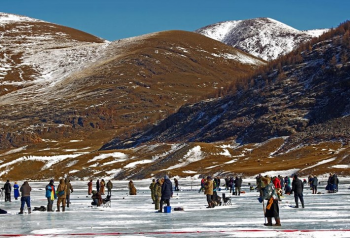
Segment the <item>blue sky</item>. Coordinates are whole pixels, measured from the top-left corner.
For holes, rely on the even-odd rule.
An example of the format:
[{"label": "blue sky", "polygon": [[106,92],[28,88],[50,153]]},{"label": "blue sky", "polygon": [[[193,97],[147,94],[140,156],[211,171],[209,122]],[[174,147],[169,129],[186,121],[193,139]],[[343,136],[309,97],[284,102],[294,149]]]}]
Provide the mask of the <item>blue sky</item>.
[{"label": "blue sky", "polygon": [[350,0],[344,0],[259,0],[178,0],[174,1],[166,0],[53,0],[1,0],[0,12],[19,14],[78,29],[108,40],[115,40],[149,33],[168,30],[180,30],[193,31],[204,26],[222,21],[247,19],[259,17],[269,17],[282,22],[297,29],[302,30],[336,27],[342,22],[350,19]]}]

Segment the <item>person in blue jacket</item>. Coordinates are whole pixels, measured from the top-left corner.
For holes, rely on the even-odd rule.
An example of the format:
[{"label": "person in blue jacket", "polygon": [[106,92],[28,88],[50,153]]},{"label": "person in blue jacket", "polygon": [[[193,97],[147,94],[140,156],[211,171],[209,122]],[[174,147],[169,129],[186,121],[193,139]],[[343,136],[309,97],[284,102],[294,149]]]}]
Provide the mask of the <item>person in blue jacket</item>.
[{"label": "person in blue jacket", "polygon": [[164,181],[162,185],[161,192],[162,193],[161,197],[160,206],[160,210],[157,212],[162,212],[163,208],[163,203],[166,202],[168,207],[169,205],[170,207],[170,198],[173,196],[172,183],[167,175],[164,176]]},{"label": "person in blue jacket", "polygon": [[14,196],[15,200],[18,200],[19,195],[20,197],[19,188],[19,184],[18,186],[17,182],[15,182],[13,187],[14,189]]},{"label": "person in blue jacket", "polygon": [[48,201],[47,210],[49,212],[53,212],[53,203],[54,201],[57,197],[54,184],[54,180],[52,179],[51,179],[49,184],[46,187],[46,197]]}]

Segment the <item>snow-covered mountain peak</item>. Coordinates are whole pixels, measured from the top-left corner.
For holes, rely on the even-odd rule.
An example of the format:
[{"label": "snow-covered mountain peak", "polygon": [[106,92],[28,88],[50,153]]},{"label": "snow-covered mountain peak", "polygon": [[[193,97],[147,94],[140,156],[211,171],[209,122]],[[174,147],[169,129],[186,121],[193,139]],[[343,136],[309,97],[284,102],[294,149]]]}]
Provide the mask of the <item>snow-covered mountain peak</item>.
[{"label": "snow-covered mountain peak", "polygon": [[0,12],[0,24],[5,24],[17,22],[43,22],[43,21],[36,19],[24,16],[19,15],[11,14]]},{"label": "snow-covered mountain peak", "polygon": [[242,21],[224,21],[226,22],[221,22],[211,25],[211,28],[203,29],[203,33],[208,37],[219,41],[223,41],[228,33],[240,23]]},{"label": "snow-covered mountain peak", "polygon": [[326,31],[326,29],[320,30],[301,31],[276,20],[269,18],[256,18],[246,20],[221,22],[206,26],[195,31],[195,32],[240,49],[255,56],[269,61],[277,58],[282,55],[289,53],[301,43],[309,40],[314,37],[318,37]]},{"label": "snow-covered mountain peak", "polygon": [[313,37],[318,37],[323,34],[327,32],[328,31],[330,30],[328,29],[313,29],[315,30],[310,30],[302,31],[308,34]]}]

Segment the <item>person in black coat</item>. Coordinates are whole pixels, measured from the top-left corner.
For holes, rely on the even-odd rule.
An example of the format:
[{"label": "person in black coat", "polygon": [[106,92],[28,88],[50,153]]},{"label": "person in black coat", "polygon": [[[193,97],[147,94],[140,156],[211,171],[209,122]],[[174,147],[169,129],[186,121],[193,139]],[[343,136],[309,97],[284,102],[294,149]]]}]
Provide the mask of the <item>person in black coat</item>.
[{"label": "person in black coat", "polygon": [[317,194],[318,179],[316,175],[313,176],[312,187],[312,192],[313,190],[312,194]]},{"label": "person in black coat", "polygon": [[302,206],[303,209],[304,207],[303,190],[304,184],[303,186],[303,182],[299,179],[297,175],[295,174],[293,178],[292,186],[292,190],[294,193],[295,201],[296,205],[295,208],[298,208],[298,198],[300,199]]},{"label": "person in black coat", "polygon": [[178,188],[179,184],[178,181],[175,177],[174,179],[175,186],[174,189],[175,191],[179,191],[179,186]]},{"label": "person in black coat", "polygon": [[5,196],[5,202],[11,202],[11,185],[9,181],[8,179],[4,186]]},{"label": "person in black coat", "polygon": [[161,192],[162,193],[161,197],[160,206],[160,210],[157,212],[162,212],[163,208],[163,203],[166,202],[168,207],[169,205],[170,207],[170,199],[173,195],[172,184],[168,176],[166,174],[164,177],[164,181],[162,185]]},{"label": "person in black coat", "polygon": [[236,196],[240,196],[241,189],[242,183],[242,179],[240,176],[238,179],[237,175],[234,181],[234,184],[235,188],[234,192]]},{"label": "person in black coat", "polygon": [[96,182],[96,189],[98,193],[100,190],[100,183],[99,178]]}]

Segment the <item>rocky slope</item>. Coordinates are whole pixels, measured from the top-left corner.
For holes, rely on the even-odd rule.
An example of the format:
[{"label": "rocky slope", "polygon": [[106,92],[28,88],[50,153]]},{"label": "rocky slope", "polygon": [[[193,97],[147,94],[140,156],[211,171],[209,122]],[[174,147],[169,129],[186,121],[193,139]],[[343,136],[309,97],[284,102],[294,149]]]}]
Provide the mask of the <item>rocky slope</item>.
[{"label": "rocky slope", "polygon": [[285,24],[270,18],[258,18],[246,20],[232,21],[221,22],[203,27],[195,31],[196,32],[242,50],[262,59],[269,61],[273,60],[292,51],[293,49],[297,48],[300,44],[310,40],[314,37],[318,37],[328,30],[320,30],[300,31]]},{"label": "rocky slope", "polygon": [[[172,143],[218,143],[229,142],[243,146],[254,145],[264,143],[281,138],[282,140],[268,156],[261,154],[259,159],[264,158],[278,158],[283,160],[298,151],[298,158],[304,159],[305,165],[311,163],[315,164],[314,157],[318,153],[312,148],[321,143],[339,143],[338,152],[328,154],[324,157],[320,155],[327,163],[336,160],[342,163],[349,160],[350,118],[350,106],[349,102],[350,94],[350,63],[349,59],[350,51],[350,23],[348,22],[336,29],[294,51],[280,60],[269,65],[254,77],[248,78],[246,82],[224,97],[204,101],[181,107],[178,112],[170,116],[156,126],[125,141],[116,138],[101,148],[104,149],[118,149],[163,142]],[[338,167],[345,168],[342,172],[349,173],[349,167]],[[235,169],[243,172],[241,167]],[[212,171],[219,172],[217,168]],[[326,171],[324,166],[321,171]],[[247,159],[252,158],[248,154]]]}]

